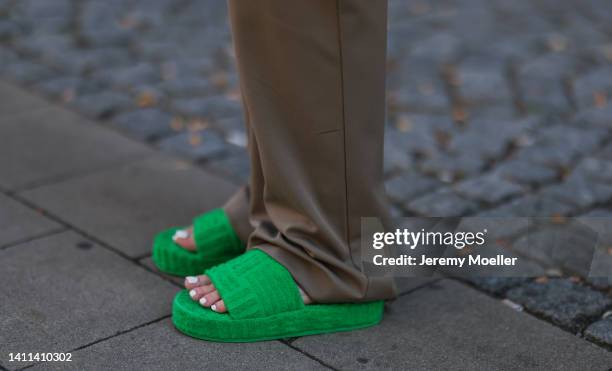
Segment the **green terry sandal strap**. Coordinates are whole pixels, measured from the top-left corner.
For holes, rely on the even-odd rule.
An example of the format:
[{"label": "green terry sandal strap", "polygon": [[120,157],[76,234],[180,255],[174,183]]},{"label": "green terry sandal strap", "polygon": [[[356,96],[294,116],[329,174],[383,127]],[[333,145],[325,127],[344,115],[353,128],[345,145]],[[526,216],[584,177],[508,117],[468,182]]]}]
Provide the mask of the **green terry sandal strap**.
[{"label": "green terry sandal strap", "polygon": [[209,269],[206,273],[213,282],[223,300],[232,318],[241,319],[265,317],[279,313],[302,309],[304,305],[296,283],[286,268],[262,251],[257,249],[253,249],[240,256],[224,264]]},{"label": "green terry sandal strap", "polygon": [[187,290],[180,291],[173,301],[172,320],[178,330],[190,336],[206,340],[226,342],[250,342],[360,329],[375,325],[381,320],[383,313],[383,301],[360,303],[330,304],[303,304],[298,287],[289,273],[284,267],[259,249],[253,249],[230,261],[206,271],[225,303],[229,313],[218,313],[203,307],[196,301],[191,299]]},{"label": "green terry sandal strap", "polygon": [[204,270],[227,261],[242,253],[246,248],[234,231],[228,217],[222,209],[215,209],[198,217],[194,221],[194,237],[198,249],[194,252],[185,249],[175,243],[172,236],[180,228],[171,228],[159,233],[154,240],[152,257],[155,264],[161,272],[182,276],[201,274]]},{"label": "green terry sandal strap", "polygon": [[205,257],[236,256],[244,251],[245,247],[236,234],[230,222],[228,217],[223,209],[218,208],[210,211],[194,219],[193,223],[194,239],[199,253]]}]

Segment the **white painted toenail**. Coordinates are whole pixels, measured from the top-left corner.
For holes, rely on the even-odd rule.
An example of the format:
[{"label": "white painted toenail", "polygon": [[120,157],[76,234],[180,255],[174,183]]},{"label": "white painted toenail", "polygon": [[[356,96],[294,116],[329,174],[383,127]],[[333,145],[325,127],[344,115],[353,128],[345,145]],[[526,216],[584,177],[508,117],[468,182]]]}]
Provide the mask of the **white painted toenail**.
[{"label": "white painted toenail", "polygon": [[211,307],[211,308],[213,311],[217,311],[216,305],[214,303]]},{"label": "white painted toenail", "polygon": [[198,278],[193,276],[190,276],[186,277],[187,284],[188,283],[193,284],[198,282]]},{"label": "white painted toenail", "polygon": [[195,290],[190,290],[189,295],[193,298],[195,297],[197,293],[196,292]]},{"label": "white painted toenail", "polygon": [[205,297],[202,297],[199,302],[203,305],[206,304],[207,301]]},{"label": "white painted toenail", "polygon": [[189,237],[189,232],[185,230],[177,230],[174,235],[173,237],[173,241],[174,240],[181,238],[179,239],[185,239]]}]

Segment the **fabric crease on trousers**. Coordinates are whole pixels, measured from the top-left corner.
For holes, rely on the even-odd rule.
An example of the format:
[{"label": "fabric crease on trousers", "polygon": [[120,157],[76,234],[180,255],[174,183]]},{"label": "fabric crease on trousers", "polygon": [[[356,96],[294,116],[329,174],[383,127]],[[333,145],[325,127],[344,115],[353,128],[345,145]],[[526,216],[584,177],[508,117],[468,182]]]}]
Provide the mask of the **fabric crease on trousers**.
[{"label": "fabric crease on trousers", "polygon": [[316,303],[353,302],[392,298],[397,294],[391,277],[367,277],[362,271],[360,253],[361,217],[375,217],[388,220],[388,208],[383,185],[383,144],[385,113],[385,83],[387,12],[387,0],[261,0],[255,1],[229,0],[229,10],[247,128],[251,166],[249,185],[241,189],[225,206],[231,222],[248,247],[262,249],[288,269],[298,283]]}]

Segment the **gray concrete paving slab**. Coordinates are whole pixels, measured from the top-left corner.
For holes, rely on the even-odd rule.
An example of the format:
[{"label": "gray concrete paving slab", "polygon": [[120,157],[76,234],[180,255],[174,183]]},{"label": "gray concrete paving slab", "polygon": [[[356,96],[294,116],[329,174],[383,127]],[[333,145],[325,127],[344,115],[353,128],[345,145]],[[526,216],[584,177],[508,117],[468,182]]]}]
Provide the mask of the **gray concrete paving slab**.
[{"label": "gray concrete paving slab", "polygon": [[170,275],[160,271],[155,265],[152,259],[150,256],[139,260],[139,263],[154,272],[161,275],[169,280],[182,287],[184,283],[184,278],[179,276]]},{"label": "gray concrete paving slab", "polygon": [[61,230],[63,227],[40,213],[27,207],[7,196],[0,194],[0,248],[48,233],[55,231]]},{"label": "gray concrete paving slab", "polygon": [[[388,103],[385,168],[396,217],[420,210],[464,211],[484,216],[537,215],[580,215],[596,208],[611,209],[612,128],[610,96],[612,86],[609,20],[612,16],[612,1],[453,0],[444,2],[389,0]],[[180,152],[188,157],[202,159],[203,165],[221,176],[229,176],[238,184],[246,180],[248,164],[244,150],[234,151],[246,137],[242,122],[222,119],[241,117],[238,106],[239,80],[233,57],[225,2],[189,1],[148,0],[109,5],[106,0],[58,1],[0,1],[0,75],[82,113],[114,122],[129,116],[122,129],[157,142],[171,133],[190,140]],[[79,158],[61,157],[65,150],[50,150],[40,137],[49,131],[34,131],[28,129],[19,143],[2,143],[0,163],[0,189],[22,178],[7,176],[9,167],[17,175],[34,177],[14,186],[20,190],[51,183],[90,171],[63,165],[90,164],[106,167],[116,153],[92,156],[89,152],[77,152]],[[7,119],[51,109],[45,100],[0,82],[0,128]],[[487,175],[501,176],[506,193],[492,197],[456,187]],[[417,197],[426,197],[440,187],[449,191],[437,202],[423,202],[414,210],[415,195],[400,188],[415,186],[415,180],[440,186],[419,190]],[[525,282],[493,279],[474,283],[476,287],[504,298],[508,290]],[[128,115],[136,108],[167,111],[173,119],[170,126],[150,123],[150,117]],[[610,297],[611,277],[585,277],[579,277]],[[218,131],[224,141],[207,142],[189,134],[204,128]],[[28,156],[53,159],[53,164],[23,166]],[[582,335],[583,339],[601,342],[588,334],[600,318],[588,317],[593,322]],[[611,326],[598,326],[598,336],[608,338],[612,333]],[[509,192],[512,187],[508,182],[524,187],[525,193]],[[41,147],[40,153],[21,153],[23,148]],[[85,219],[97,231],[106,231],[93,221]],[[6,147],[20,150],[6,158]],[[173,152],[178,142],[160,148]],[[127,232],[114,226],[113,237]],[[188,116],[177,119],[173,107]],[[147,250],[142,244],[129,254]],[[533,343],[534,349],[549,346]]]},{"label": "gray concrete paving slab", "polygon": [[414,290],[426,285],[433,283],[439,279],[438,277],[396,277],[395,282],[396,280],[396,286],[399,294],[403,294]]},{"label": "gray concrete paving slab", "polygon": [[171,226],[190,224],[192,218],[212,208],[221,206],[226,199],[236,190],[235,186],[182,161],[164,155],[160,155],[127,165],[25,192],[22,196],[78,228],[98,238],[132,257],[142,257],[151,252],[152,241],[155,234],[162,230]]},{"label": "gray concrete paving slab", "polygon": [[73,353],[73,361],[69,364],[64,363],[44,364],[37,365],[32,369],[71,370],[98,369],[129,370],[143,369],[150,370],[271,370],[318,370],[327,369],[314,360],[278,341],[243,344],[227,344],[210,342],[194,339],[180,333],[173,327],[170,318],[103,341]]},{"label": "gray concrete paving slab", "polygon": [[382,369],[409,370],[507,370],[511,369],[606,370],[612,365],[612,355],[604,350],[582,340],[551,325],[505,306],[497,301],[454,281],[440,281],[402,297],[391,305],[380,325],[370,329],[360,331],[301,338],[291,344],[335,368],[345,370],[378,370]]},{"label": "gray concrete paving slab", "polygon": [[38,109],[48,108],[51,106],[42,99],[26,92],[23,90],[3,81],[0,81],[0,114],[3,116],[8,116],[32,111]]},{"label": "gray concrete paving slab", "polygon": [[26,243],[22,245],[0,251],[0,297],[11,299],[0,301],[0,361],[4,367],[19,368],[28,364],[8,362],[9,352],[66,352],[87,344],[167,316],[171,311],[171,300],[177,291],[176,287],[133,263],[87,240],[73,232],[66,232]]},{"label": "gray concrete paving slab", "polygon": [[148,155],[152,152],[146,146],[89,122],[77,115],[68,111],[56,108],[42,109],[32,106],[30,112],[0,117],[0,136],[2,143],[0,150],[0,186],[12,190],[53,182],[63,178],[105,167]]}]

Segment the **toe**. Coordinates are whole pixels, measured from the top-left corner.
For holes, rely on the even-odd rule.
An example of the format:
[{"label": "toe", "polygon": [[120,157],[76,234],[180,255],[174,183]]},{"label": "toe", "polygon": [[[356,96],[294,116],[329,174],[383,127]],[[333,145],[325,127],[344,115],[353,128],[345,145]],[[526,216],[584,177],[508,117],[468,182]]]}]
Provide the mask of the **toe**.
[{"label": "toe", "polygon": [[204,296],[214,291],[215,291],[215,289],[213,285],[204,285],[206,286],[201,286],[191,289],[189,292],[190,297],[194,300],[198,301]]},{"label": "toe", "polygon": [[220,295],[219,295],[218,291],[214,290],[213,291],[202,296],[199,300],[199,302],[202,306],[209,307],[216,304],[220,299]]},{"label": "toe", "polygon": [[192,289],[200,286],[209,285],[212,283],[207,275],[201,275],[199,276],[189,276],[185,277],[184,285],[186,289]]},{"label": "toe", "polygon": [[301,287],[298,286],[300,294],[305,305],[306,304],[310,304],[313,302],[312,300]]},{"label": "toe", "polygon": [[227,312],[227,309],[225,305],[223,300],[220,300],[211,306],[211,308],[212,310],[219,313],[223,313]]},{"label": "toe", "polygon": [[190,251],[196,251],[196,246],[192,231],[194,230],[191,227],[186,229],[180,229],[176,231],[172,238],[175,243],[184,248]]}]

